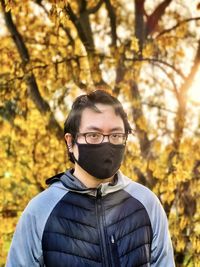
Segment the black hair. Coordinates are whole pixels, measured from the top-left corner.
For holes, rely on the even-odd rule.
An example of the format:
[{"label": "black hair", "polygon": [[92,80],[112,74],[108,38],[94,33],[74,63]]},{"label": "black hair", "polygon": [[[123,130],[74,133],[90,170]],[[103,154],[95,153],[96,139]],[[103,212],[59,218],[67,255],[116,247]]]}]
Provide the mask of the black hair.
[{"label": "black hair", "polygon": [[[96,111],[96,112],[100,112],[96,106],[94,105],[99,104],[104,104],[112,106],[114,109],[116,114],[120,116],[122,119],[124,124],[125,132],[127,135],[132,132],[132,130],[128,121],[127,115],[124,110],[122,106],[122,105],[118,99],[107,92],[105,90],[99,89],[87,94],[81,95],[76,98],[72,105],[72,107],[64,124],[64,134],[69,133],[72,135],[73,145],[76,137],[76,135],[79,131],[80,121],[81,123],[81,117],[82,113],[85,108],[89,108]],[[69,154],[70,160],[73,161],[71,157],[70,152]]]}]

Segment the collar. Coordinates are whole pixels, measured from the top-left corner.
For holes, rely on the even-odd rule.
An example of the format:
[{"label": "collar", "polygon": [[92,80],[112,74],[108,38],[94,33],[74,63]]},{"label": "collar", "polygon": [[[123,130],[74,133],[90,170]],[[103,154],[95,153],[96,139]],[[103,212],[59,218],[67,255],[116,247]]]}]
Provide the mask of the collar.
[{"label": "collar", "polygon": [[97,196],[97,194],[103,196],[117,191],[122,189],[128,185],[131,181],[131,180],[122,174],[121,171],[118,171],[115,176],[113,182],[102,183],[96,188],[88,188],[77,178],[73,175],[73,169],[70,169],[63,173],[60,173],[46,180],[46,184],[54,186],[60,186],[63,188],[62,189],[82,194],[88,194],[93,196]]},{"label": "collar", "polygon": [[127,186],[130,182],[130,180],[124,176],[123,175],[120,171],[117,172],[114,178],[113,182],[102,183],[96,188],[88,188],[77,178],[73,175],[73,169],[70,169],[61,175],[59,179],[63,186],[69,190],[75,192],[85,194],[89,194],[97,197],[97,193],[99,193],[103,196],[109,193],[112,193],[121,189],[122,189]]}]

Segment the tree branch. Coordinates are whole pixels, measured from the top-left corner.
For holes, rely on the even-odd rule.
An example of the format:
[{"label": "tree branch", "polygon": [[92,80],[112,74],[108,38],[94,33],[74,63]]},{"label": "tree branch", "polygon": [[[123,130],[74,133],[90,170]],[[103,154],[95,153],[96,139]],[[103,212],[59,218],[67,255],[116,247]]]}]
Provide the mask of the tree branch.
[{"label": "tree branch", "polygon": [[141,103],[141,99],[137,84],[135,81],[130,81],[130,87],[133,99],[135,100],[133,101],[138,103],[137,104],[135,107],[133,104],[133,116],[136,126],[136,130],[138,134],[140,143],[141,150],[141,154],[142,152],[144,158],[147,158],[147,156],[149,153],[149,147],[150,143],[148,139],[147,132],[146,132],[138,126],[137,122],[141,117],[145,117],[143,115]]},{"label": "tree branch", "polygon": [[155,58],[132,58],[134,59],[130,58],[126,58],[123,60],[132,61],[144,61],[155,62],[160,63],[172,69],[183,79],[185,79],[186,78],[183,73],[174,66],[171,64],[162,60]]},{"label": "tree branch", "polygon": [[165,68],[159,64],[155,63],[154,62],[154,66],[156,66],[156,67],[161,69],[165,74],[171,83],[172,83],[173,89],[172,89],[176,96],[177,98],[178,94],[178,90],[175,82],[174,79],[172,79],[171,75],[169,75]]},{"label": "tree branch", "polygon": [[92,14],[97,12],[100,8],[104,2],[104,0],[101,0],[96,4],[97,5],[87,10],[88,14]]},{"label": "tree branch", "polygon": [[111,3],[110,4],[110,0],[105,0],[105,2],[108,13],[110,20],[111,31],[112,41],[112,45],[115,46],[116,46],[117,39],[116,24],[116,17],[114,9]]},{"label": "tree branch", "polygon": [[179,106],[177,111],[177,115],[175,121],[175,125],[174,130],[175,128],[174,141],[174,145],[177,150],[178,148],[180,143],[184,128],[185,122],[185,118],[187,102],[187,92],[191,86],[199,66],[200,66],[200,41],[199,39],[196,55],[194,59],[194,62],[189,74],[184,80],[184,82],[179,90],[178,95],[178,99]]},{"label": "tree branch", "polygon": [[26,64],[29,60],[29,56],[28,51],[22,39],[23,39],[21,35],[18,31],[14,23],[13,22],[12,18],[11,13],[9,10],[7,13],[5,9],[6,7],[4,0],[1,0],[1,4],[4,15],[5,20],[6,24],[7,27],[15,44],[20,55],[23,63],[23,65],[27,65]]},{"label": "tree branch", "polygon": [[64,26],[63,23],[60,23],[61,28],[62,28],[66,35],[69,40],[69,45],[72,45],[73,49],[75,46],[75,42],[70,32],[70,29],[69,28]]},{"label": "tree branch", "polygon": [[185,77],[185,82],[181,87],[179,91],[180,91],[180,92],[185,94],[188,90],[192,84],[193,81],[197,71],[200,64],[200,40],[199,38],[198,44],[197,51],[195,56],[193,65],[188,76],[187,77],[186,79]]},{"label": "tree branch", "polygon": [[142,101],[141,104],[144,105],[145,105],[151,108],[156,108],[162,111],[169,112],[167,113],[175,114],[175,111],[172,110],[164,107],[158,104],[154,103],[146,102],[147,101]]},{"label": "tree branch", "polygon": [[102,74],[98,60],[98,58],[95,53],[95,48],[92,31],[90,23],[88,11],[86,6],[87,2],[84,0],[80,0],[79,4],[79,8],[80,12],[79,17],[76,16],[71,7],[69,3],[68,4],[65,8],[66,13],[68,14],[76,29],[78,33],[79,37],[85,48],[87,53],[88,61],[89,63],[91,76],[94,84],[98,87],[104,86],[105,87],[109,87],[103,79]]},{"label": "tree branch", "polygon": [[[30,97],[35,104],[39,111],[43,114],[50,112],[50,107],[48,103],[43,99],[39,91],[39,90],[34,74],[27,70],[27,64],[29,63],[30,59],[29,53],[27,48],[21,35],[18,31],[14,23],[13,24],[12,16],[10,11],[7,12],[5,8],[6,6],[4,0],[1,0],[2,9],[4,14],[6,25],[9,31],[16,46],[22,61],[22,68],[25,75],[25,81],[27,85]],[[49,126],[54,126],[55,128],[54,129],[59,138],[63,136],[61,127],[60,126],[53,117],[53,115],[51,112],[51,118],[50,122],[54,122]]]},{"label": "tree branch", "polygon": [[[68,4],[64,9],[69,16],[70,19],[73,23],[83,44],[84,45],[87,52],[89,53],[92,51],[94,51],[94,43],[91,32],[90,26],[89,24],[87,10],[81,11],[84,13],[81,13],[79,18],[76,16],[71,7],[69,3]],[[83,6],[81,9],[82,10]]]},{"label": "tree branch", "polygon": [[117,63],[116,70],[116,74],[115,83],[113,91],[116,95],[118,95],[120,91],[120,83],[123,79],[126,71],[126,69],[124,65],[124,55],[121,55]]},{"label": "tree branch", "polygon": [[145,38],[145,33],[146,29],[145,28],[144,17],[145,13],[144,6],[145,0],[135,0],[135,33],[136,38],[139,40],[139,51],[142,52],[144,42]]},{"label": "tree branch", "polygon": [[200,17],[193,17],[195,18],[191,18],[183,20],[179,22],[175,25],[170,28],[166,29],[160,33],[155,37],[155,39],[160,37],[161,36],[174,30],[183,24],[187,23],[191,21],[195,21],[200,20]]},{"label": "tree branch", "polygon": [[[130,80],[130,88],[133,100],[136,104],[136,105],[132,104],[132,112],[135,123],[136,130],[139,141],[141,154],[144,159],[148,161],[152,158],[151,147],[151,141],[149,140],[147,131],[141,128],[138,122],[141,118],[144,118],[144,114],[143,114],[141,98],[139,91],[138,86],[136,82],[132,80]],[[147,174],[146,181],[146,185],[151,188],[153,188],[155,181],[152,170],[150,170],[148,166],[146,170]]]},{"label": "tree branch", "polygon": [[158,6],[150,16],[148,17],[146,25],[146,37],[150,34],[152,34],[155,30],[157,26],[159,21],[164,14],[166,9],[172,1],[173,0],[166,0],[164,1],[158,5]]}]

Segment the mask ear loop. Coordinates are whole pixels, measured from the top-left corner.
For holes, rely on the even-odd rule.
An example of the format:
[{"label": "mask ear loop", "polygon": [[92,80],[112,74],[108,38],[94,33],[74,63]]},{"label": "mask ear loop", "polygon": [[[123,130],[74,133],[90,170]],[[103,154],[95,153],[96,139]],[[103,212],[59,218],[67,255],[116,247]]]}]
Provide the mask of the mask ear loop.
[{"label": "mask ear loop", "polygon": [[73,137],[70,133],[66,133],[65,135],[65,139],[67,147],[66,146],[68,155],[70,161],[73,163],[75,163],[73,152]]},{"label": "mask ear loop", "polygon": [[74,162],[78,163],[78,160],[76,159],[72,150],[72,145],[70,145],[72,144],[68,145],[68,150],[72,159],[73,159],[74,163],[76,163]]}]

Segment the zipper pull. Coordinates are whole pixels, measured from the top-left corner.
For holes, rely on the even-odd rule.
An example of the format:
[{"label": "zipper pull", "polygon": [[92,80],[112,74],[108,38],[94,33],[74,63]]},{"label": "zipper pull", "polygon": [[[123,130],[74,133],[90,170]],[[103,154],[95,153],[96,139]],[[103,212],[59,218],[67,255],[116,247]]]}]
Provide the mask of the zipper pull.
[{"label": "zipper pull", "polygon": [[115,242],[114,235],[111,235],[111,243],[114,244]]},{"label": "zipper pull", "polygon": [[101,198],[102,194],[101,190],[101,186],[100,185],[97,189],[96,193],[96,197],[99,198]]}]

